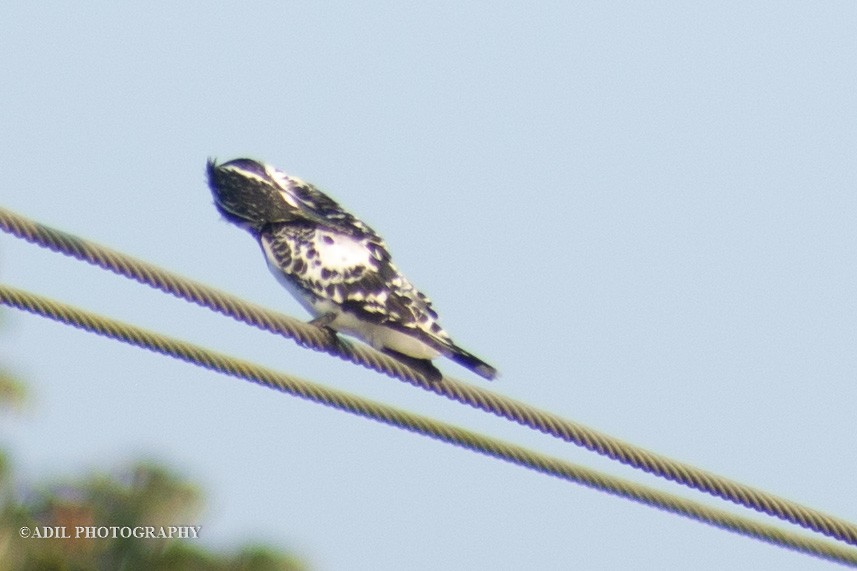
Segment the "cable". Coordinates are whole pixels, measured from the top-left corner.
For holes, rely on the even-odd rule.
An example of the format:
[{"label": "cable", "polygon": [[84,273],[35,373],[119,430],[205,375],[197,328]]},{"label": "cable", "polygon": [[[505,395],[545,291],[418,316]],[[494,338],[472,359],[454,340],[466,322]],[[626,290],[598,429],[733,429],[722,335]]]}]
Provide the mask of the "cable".
[{"label": "cable", "polygon": [[857,568],[857,551],[829,542],[796,534],[626,480],[605,474],[506,442],[344,392],[326,387],[178,340],[88,312],[11,287],[0,284],[0,303],[70,325],[74,327],[181,360],[204,368],[249,381],[292,395],[403,429],[598,490],[776,545]]},{"label": "cable", "polygon": [[35,222],[0,207],[0,229],[35,244],[93,264],[259,328],[296,340],[302,346],[325,352],[378,371],[459,402],[577,445],[640,470],[772,516],[852,545],[857,545],[857,526],[847,521],[638,447],[585,426],[496,393],[446,377],[440,382],[430,382],[418,372],[362,344],[335,344],[318,328],[254,304],[94,243]]}]

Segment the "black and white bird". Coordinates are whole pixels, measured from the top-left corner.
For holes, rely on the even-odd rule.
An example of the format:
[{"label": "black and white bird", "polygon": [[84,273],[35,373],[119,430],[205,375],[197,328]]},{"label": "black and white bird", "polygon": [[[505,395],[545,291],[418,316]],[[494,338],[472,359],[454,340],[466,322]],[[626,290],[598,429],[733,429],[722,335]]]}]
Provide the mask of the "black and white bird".
[{"label": "black and white bird", "polygon": [[229,221],[250,232],[259,242],[272,273],[314,318],[311,323],[359,338],[376,349],[429,371],[432,377],[441,378],[430,359],[445,356],[489,380],[496,378],[496,369],[455,344],[439,324],[430,300],[410,283],[393,264],[386,243],[370,227],[343,209],[333,200],[312,185],[261,162],[243,158],[219,164],[212,160],[207,163],[208,179],[217,209]]}]

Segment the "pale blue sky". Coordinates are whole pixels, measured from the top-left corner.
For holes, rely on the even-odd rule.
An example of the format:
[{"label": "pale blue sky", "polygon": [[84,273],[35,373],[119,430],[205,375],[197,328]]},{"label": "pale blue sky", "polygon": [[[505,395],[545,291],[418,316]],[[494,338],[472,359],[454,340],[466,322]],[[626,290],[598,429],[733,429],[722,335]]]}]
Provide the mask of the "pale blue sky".
[{"label": "pale blue sky", "polygon": [[[857,522],[855,415],[857,400],[857,6],[853,2],[491,3],[176,3],[7,3],[0,8],[0,205],[266,305],[304,318],[304,312],[271,277],[252,238],[219,219],[204,182],[205,159],[247,156],[268,161],[323,188],[384,235],[402,271],[433,299],[454,339],[502,370],[494,389],[648,448]],[[24,417],[2,420],[3,439],[24,476],[79,474],[146,455],[177,466],[207,489],[210,507],[200,523],[205,544],[227,547],[257,535],[296,550],[320,569],[565,569],[826,569],[832,565],[715,529],[19,313],[4,312],[1,351],[31,382],[34,405]],[[0,280],[55,298],[685,495],[705,499],[580,450],[240,325],[118,277],[0,235]],[[479,385],[486,382],[445,362],[442,369]]]}]

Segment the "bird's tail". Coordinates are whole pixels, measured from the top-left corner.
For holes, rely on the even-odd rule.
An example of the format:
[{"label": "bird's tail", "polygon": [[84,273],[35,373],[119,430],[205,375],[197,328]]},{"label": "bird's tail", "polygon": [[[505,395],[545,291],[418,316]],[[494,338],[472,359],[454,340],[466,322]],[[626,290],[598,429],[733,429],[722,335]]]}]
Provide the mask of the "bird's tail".
[{"label": "bird's tail", "polygon": [[430,359],[420,359],[408,356],[394,350],[385,347],[382,352],[423,374],[429,382],[438,382],[443,378],[442,374],[433,364]]},{"label": "bird's tail", "polygon": [[451,343],[444,352],[448,358],[457,363],[470,370],[489,381],[493,380],[497,377],[498,373],[497,369],[470,353]]}]

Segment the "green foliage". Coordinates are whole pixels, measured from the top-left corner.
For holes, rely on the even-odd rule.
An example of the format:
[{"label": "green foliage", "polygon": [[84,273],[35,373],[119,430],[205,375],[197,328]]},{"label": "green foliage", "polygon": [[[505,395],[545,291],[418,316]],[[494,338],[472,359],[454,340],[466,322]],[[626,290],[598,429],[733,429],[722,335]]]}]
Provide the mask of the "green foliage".
[{"label": "green foliage", "polygon": [[16,410],[21,409],[26,402],[27,393],[24,384],[10,371],[0,365],[0,409],[4,408]]},{"label": "green foliage", "polygon": [[[158,569],[182,571],[299,571],[307,568],[297,557],[271,548],[251,544],[240,548],[235,553],[218,553],[202,547],[199,539],[117,537],[97,538],[76,535],[76,529],[97,526],[138,529],[148,526],[177,526],[200,525],[197,518],[202,506],[202,494],[196,486],[154,463],[138,463],[122,474],[94,474],[76,483],[47,485],[19,494],[14,491],[8,460],[0,453],[0,571],[120,569]],[[22,538],[20,532],[23,527],[33,530],[63,530],[63,538]]]}]

